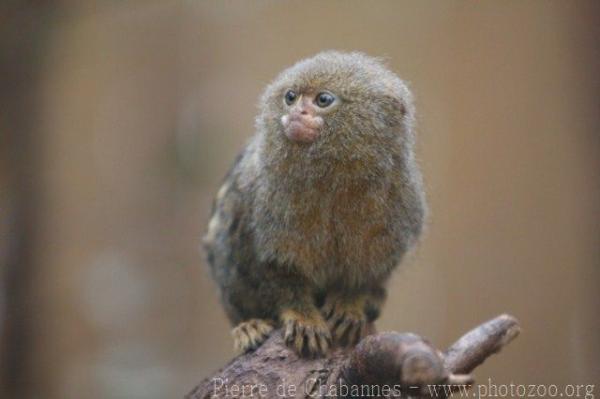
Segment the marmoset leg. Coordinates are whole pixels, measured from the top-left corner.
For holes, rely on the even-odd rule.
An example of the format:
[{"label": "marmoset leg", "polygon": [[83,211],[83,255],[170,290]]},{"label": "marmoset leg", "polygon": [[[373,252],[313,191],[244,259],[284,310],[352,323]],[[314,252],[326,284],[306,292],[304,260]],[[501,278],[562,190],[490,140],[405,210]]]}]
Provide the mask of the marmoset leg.
[{"label": "marmoset leg", "polygon": [[281,288],[279,303],[279,317],[284,329],[284,337],[286,344],[294,348],[297,353],[302,356],[314,357],[325,355],[331,345],[331,337],[330,330],[325,320],[315,304],[314,295],[309,284],[298,281],[298,276],[290,281],[286,286]]}]

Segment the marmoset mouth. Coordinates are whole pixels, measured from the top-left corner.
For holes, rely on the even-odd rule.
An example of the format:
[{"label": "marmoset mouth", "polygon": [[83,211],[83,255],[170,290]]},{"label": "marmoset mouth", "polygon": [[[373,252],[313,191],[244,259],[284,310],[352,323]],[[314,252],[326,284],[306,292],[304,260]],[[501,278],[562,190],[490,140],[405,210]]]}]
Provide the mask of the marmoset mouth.
[{"label": "marmoset mouth", "polygon": [[281,119],[284,129],[285,134],[291,141],[302,143],[311,143],[315,141],[319,135],[320,131],[319,130],[322,125],[322,118],[296,113],[292,113],[288,115],[284,115]]},{"label": "marmoset mouth", "polygon": [[311,128],[305,125],[304,123],[296,121],[292,121],[285,130],[286,136],[291,140],[297,142],[306,143],[310,143],[314,141],[318,137],[319,133],[317,129]]}]

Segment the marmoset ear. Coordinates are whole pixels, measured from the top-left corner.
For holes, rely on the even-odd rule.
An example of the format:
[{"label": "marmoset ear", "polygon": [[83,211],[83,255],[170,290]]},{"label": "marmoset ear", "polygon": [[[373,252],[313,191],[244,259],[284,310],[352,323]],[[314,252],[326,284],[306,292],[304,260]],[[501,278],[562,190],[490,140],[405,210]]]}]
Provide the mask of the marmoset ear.
[{"label": "marmoset ear", "polygon": [[393,127],[401,125],[404,122],[408,112],[407,107],[403,100],[396,96],[387,94],[374,101],[374,106],[376,109],[374,113],[385,127]]}]

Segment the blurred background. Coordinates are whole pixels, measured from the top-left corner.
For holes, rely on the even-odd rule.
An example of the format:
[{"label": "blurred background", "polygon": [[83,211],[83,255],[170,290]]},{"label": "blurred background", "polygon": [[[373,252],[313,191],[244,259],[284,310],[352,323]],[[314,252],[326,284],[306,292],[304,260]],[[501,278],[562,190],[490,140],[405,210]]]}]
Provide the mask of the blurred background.
[{"label": "blurred background", "polygon": [[460,2],[408,1],[400,2],[184,1],[100,2],[4,0],[0,8],[0,398],[179,398],[233,356],[229,329],[200,249],[213,195],[227,169],[252,132],[257,100],[263,88],[278,72],[298,60],[325,49],[358,50],[387,59],[389,66],[409,83],[417,99],[419,152],[432,212],[423,242],[395,275],[379,329],[418,332],[442,348],[479,323],[505,311],[519,317],[523,327],[522,337],[475,372],[479,382],[534,384],[591,384],[600,382],[600,43],[600,9],[598,1]]}]

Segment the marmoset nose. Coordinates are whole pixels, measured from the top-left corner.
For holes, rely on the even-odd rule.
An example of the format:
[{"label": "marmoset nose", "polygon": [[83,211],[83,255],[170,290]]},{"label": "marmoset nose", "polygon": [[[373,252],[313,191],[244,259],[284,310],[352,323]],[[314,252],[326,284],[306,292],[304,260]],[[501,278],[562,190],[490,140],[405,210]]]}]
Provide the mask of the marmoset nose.
[{"label": "marmoset nose", "polygon": [[296,104],[296,108],[294,111],[300,115],[307,116],[307,115],[314,116],[315,114],[314,110],[311,103],[311,99],[307,96],[302,96],[301,100]]}]

